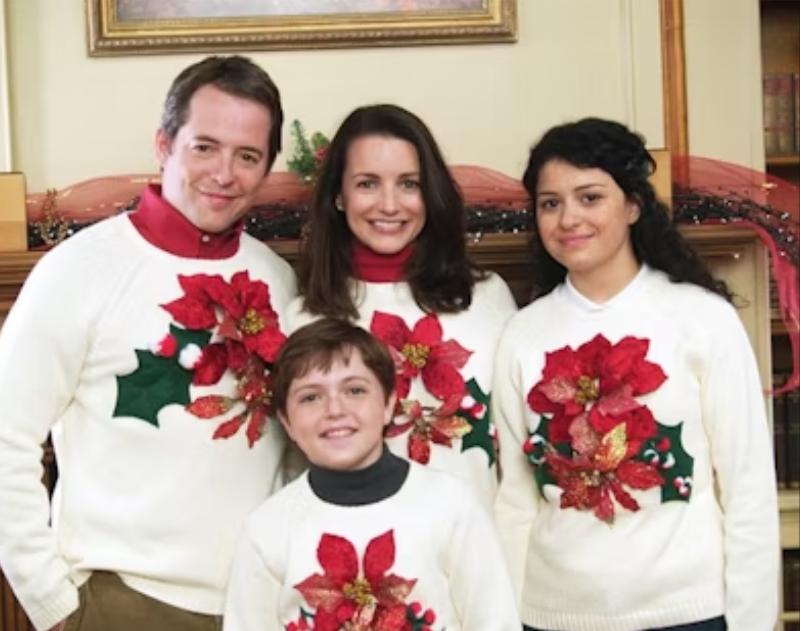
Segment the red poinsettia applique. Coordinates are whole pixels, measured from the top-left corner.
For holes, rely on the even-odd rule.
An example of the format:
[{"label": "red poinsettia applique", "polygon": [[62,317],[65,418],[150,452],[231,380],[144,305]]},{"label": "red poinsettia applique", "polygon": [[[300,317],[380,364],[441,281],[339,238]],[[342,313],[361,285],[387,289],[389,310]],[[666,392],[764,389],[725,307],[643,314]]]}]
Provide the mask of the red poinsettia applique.
[{"label": "red poinsettia applique", "polygon": [[532,463],[546,470],[536,478],[540,485],[546,482],[548,474],[562,490],[561,507],[592,511],[599,519],[609,522],[614,518],[614,500],[626,510],[636,511],[640,506],[626,489],[644,490],[664,485],[665,481],[659,469],[659,458],[641,459],[639,454],[657,438],[659,427],[649,408],[634,398],[656,390],[667,378],[660,366],[645,359],[649,346],[649,340],[627,337],[613,345],[600,334],[575,350],[567,346],[547,354],[542,378],[528,393],[528,405],[535,412],[546,415],[524,446]]},{"label": "red poinsettia applique", "polygon": [[278,327],[278,317],[271,305],[268,287],[264,282],[251,280],[247,271],[234,274],[228,283],[219,275],[199,275],[177,277],[185,295],[163,306],[176,321],[188,329],[215,329],[220,340],[204,346],[198,358],[190,368],[193,372],[192,383],[199,386],[212,385],[218,382],[226,371],[230,370],[237,379],[237,388],[235,397],[208,395],[200,397],[185,407],[189,412],[201,419],[211,419],[226,413],[238,404],[244,408],[232,418],[220,423],[213,436],[216,440],[234,436],[242,426],[246,426],[245,434],[251,447],[263,433],[271,408],[271,383],[268,371],[286,337]]},{"label": "red poinsettia applique", "polygon": [[373,316],[369,330],[388,347],[393,356],[398,367],[397,380],[398,399],[404,399],[410,391],[410,380],[420,375],[426,389],[436,398],[443,401],[454,399],[461,400],[465,392],[465,382],[459,370],[465,365],[472,352],[464,348],[455,340],[443,340],[443,331],[437,316],[432,314],[424,316],[410,330],[401,317],[376,310]]},{"label": "red poinsettia applique", "polygon": [[544,414],[552,414],[549,437],[556,442],[570,442],[569,428],[575,418],[590,409],[589,421],[599,433],[604,433],[619,422],[619,418],[625,416],[628,436],[643,439],[654,434],[656,428],[651,416],[635,412],[643,406],[633,397],[655,391],[667,377],[659,366],[645,359],[649,346],[649,340],[626,337],[613,346],[604,336],[598,335],[589,342],[574,350],[568,346],[546,355],[546,362],[542,378],[528,393],[528,404],[533,411]]},{"label": "red poinsettia applique", "polygon": [[191,276],[179,276],[178,280],[185,293],[183,297],[161,306],[172,315],[176,322],[189,329],[211,329],[219,325],[218,333],[222,338],[242,343],[247,351],[258,355],[266,362],[273,362],[285,338],[278,326],[278,317],[271,305],[268,287],[264,282],[250,280],[247,270],[233,275],[229,283],[224,281],[221,276],[200,274]]},{"label": "red poinsettia applique", "polygon": [[211,419],[226,413],[238,403],[243,403],[245,407],[243,411],[232,418],[221,423],[214,432],[213,438],[218,439],[229,438],[237,433],[242,426],[246,424],[246,435],[250,448],[262,436],[268,417],[272,413],[271,398],[271,377],[264,363],[256,356],[251,356],[246,362],[244,368],[238,371],[237,396],[233,398],[216,395],[201,396],[185,407],[188,411],[200,419]]},{"label": "red poinsettia applique", "polygon": [[663,483],[663,479],[655,466],[633,459],[626,437],[625,423],[621,423],[608,433],[598,438],[595,445],[576,457],[568,458],[554,449],[547,450],[544,458],[557,484],[563,491],[560,502],[562,508],[574,507],[580,510],[593,510],[596,517],[607,522],[613,521],[615,511],[612,500],[612,495],[620,505],[628,510],[635,511],[639,509],[639,504],[625,489],[623,485],[640,491],[659,486]]},{"label": "red poinsettia applique", "polygon": [[388,426],[385,435],[389,438],[400,435],[410,430],[408,441],[408,458],[422,464],[426,464],[430,461],[431,443],[451,447],[453,438],[461,438],[472,431],[472,425],[465,419],[455,414],[456,409],[446,404],[436,409],[423,406],[417,400],[404,399],[402,405],[405,421],[400,423],[393,423]]},{"label": "red poinsettia applique", "polygon": [[388,573],[395,561],[394,531],[390,530],[368,542],[363,561],[363,573],[359,573],[358,555],[352,543],[345,538],[329,534],[323,534],[317,549],[317,558],[325,574],[315,573],[295,586],[310,606],[317,608],[314,617],[314,630],[320,631],[403,631],[407,626],[405,600],[415,585],[416,579],[407,579]]}]

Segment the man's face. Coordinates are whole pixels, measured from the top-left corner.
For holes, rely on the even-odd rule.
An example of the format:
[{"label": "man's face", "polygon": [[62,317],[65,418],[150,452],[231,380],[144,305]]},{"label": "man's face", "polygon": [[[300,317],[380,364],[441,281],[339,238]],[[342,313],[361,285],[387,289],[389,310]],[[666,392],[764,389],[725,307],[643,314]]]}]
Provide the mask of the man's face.
[{"label": "man's face", "polygon": [[199,229],[209,233],[220,233],[236,223],[251,207],[253,198],[268,171],[268,140],[272,122],[268,109],[255,101],[230,95],[211,85],[206,85],[197,90],[189,102],[186,122],[171,141],[161,129],[156,134],[156,154],[162,168],[162,196]]}]

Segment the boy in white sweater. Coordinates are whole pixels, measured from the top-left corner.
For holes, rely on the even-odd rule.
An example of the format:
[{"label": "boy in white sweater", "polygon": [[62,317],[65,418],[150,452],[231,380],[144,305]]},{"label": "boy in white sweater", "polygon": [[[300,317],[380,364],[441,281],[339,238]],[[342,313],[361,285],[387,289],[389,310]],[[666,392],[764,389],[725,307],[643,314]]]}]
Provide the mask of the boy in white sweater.
[{"label": "boy in white sweater", "polygon": [[432,629],[452,631],[518,631],[521,625],[492,521],[471,491],[456,478],[398,458],[385,448],[382,429],[391,421],[395,407],[395,366],[386,348],[363,329],[339,320],[323,319],[296,330],[281,349],[273,373],[273,404],[286,430],[310,461],[310,469],[258,508],[247,521],[235,556],[224,621],[224,631],[316,630],[422,631]]}]

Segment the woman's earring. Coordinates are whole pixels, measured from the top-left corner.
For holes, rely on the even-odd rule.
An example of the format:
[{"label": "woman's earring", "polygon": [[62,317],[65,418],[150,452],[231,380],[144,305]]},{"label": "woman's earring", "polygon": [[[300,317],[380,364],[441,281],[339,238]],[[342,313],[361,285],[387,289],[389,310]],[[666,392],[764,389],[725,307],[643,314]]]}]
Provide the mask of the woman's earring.
[{"label": "woman's earring", "polygon": [[337,196],[335,200],[335,206],[336,210],[340,212],[344,212],[344,206],[343,206],[341,198]]}]

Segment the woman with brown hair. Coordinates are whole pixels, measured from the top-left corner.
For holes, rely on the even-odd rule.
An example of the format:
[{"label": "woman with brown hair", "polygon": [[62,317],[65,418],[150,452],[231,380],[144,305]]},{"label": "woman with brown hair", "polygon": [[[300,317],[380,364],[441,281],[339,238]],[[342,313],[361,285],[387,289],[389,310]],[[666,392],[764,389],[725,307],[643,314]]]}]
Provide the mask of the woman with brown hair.
[{"label": "woman with brown hair", "polygon": [[387,431],[387,443],[396,454],[457,474],[473,487],[487,506],[491,505],[496,487],[496,438],[489,407],[494,350],[504,324],[516,309],[512,295],[501,277],[482,270],[467,258],[464,237],[464,206],[461,194],[428,128],[417,116],[395,105],[374,105],[356,109],[345,119],[331,142],[317,182],[310,219],[310,230],[300,267],[300,294],[289,317],[292,329],[321,316],[344,318],[362,325],[387,344],[397,364],[398,416]]}]

